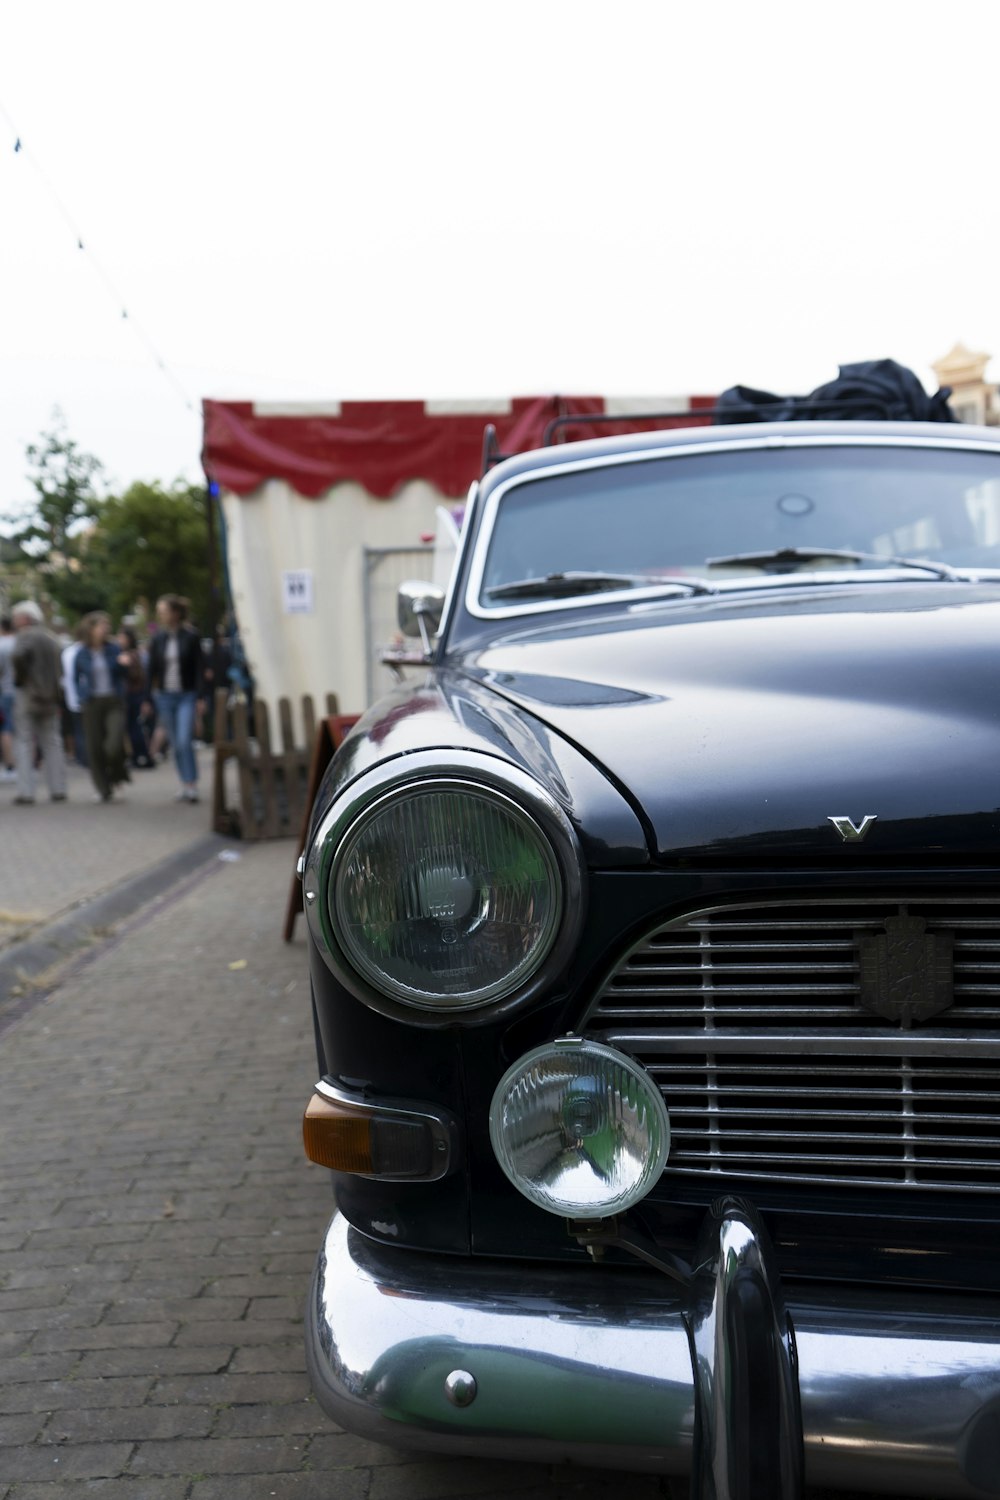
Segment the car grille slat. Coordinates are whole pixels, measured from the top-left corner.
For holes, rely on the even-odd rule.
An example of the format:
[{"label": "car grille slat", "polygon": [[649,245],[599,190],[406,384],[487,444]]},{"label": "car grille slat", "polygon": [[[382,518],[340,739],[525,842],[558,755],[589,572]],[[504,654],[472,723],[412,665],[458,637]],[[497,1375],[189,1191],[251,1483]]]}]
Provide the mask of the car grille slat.
[{"label": "car grille slat", "polygon": [[[664,1178],[806,1183],[832,1188],[881,1187],[937,1192],[994,1192],[1000,1181],[1000,898],[965,893],[917,897],[904,893],[890,897],[817,899],[791,904],[730,905],[666,921],[625,957],[598,994],[582,1028],[638,1058],[658,1081],[672,1117],[672,1145]],[[951,955],[954,989],[942,992],[946,1007],[925,1021],[905,1025],[866,990],[862,1007],[860,949],[886,934],[888,919],[920,917],[925,936],[946,938],[934,951]]]}]

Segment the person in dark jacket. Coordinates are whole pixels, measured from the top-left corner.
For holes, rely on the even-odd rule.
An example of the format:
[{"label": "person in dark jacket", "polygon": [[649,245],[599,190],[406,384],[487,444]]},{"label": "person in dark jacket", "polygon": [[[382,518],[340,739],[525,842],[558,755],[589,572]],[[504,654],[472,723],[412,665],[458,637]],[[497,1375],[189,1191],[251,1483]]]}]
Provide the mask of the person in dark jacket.
[{"label": "person in dark jacket", "polygon": [[110,640],[111,622],[107,614],[93,611],[81,623],[81,648],[74,659],[74,678],[82,715],[87,757],[97,799],[110,803],[118,786],[130,779],[125,762],[125,675],[129,662],[128,653],[123,653],[116,642]]},{"label": "person in dark jacket", "polygon": [[131,750],[131,764],[133,768],[142,769],[155,768],[155,762],[151,756],[145,717],[153,712],[147,690],[147,664],[134,630],[123,624],[118,631],[117,641],[126,657],[125,678],[126,734]]},{"label": "person in dark jacket", "polygon": [[198,772],[193,746],[196,713],[203,694],[203,668],[200,635],[187,623],[188,601],[170,593],[157,600],[156,613],[160,628],[154,636],[149,648],[149,686],[155,702],[159,723],[165,727],[173,748],[176,767],[181,784],[176,800],[198,802]]}]

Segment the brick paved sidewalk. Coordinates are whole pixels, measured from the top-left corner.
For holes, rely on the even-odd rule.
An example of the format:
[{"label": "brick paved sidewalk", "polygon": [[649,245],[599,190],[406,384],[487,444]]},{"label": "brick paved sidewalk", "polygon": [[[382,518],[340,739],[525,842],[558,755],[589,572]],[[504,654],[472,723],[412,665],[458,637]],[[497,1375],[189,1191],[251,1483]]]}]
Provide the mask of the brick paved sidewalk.
[{"label": "brick paved sidewalk", "polygon": [[335,1428],[312,1401],[304,1372],[301,1315],[314,1257],[331,1207],[326,1173],[304,1162],[299,1118],[315,1075],[303,939],[285,947],[279,937],[293,854],[290,842],[243,847],[238,861],[206,863],[162,905],[137,914],[5,1034],[0,1049],[0,1500],[432,1500],[464,1496],[510,1500],[648,1500],[668,1494],[666,1482],[642,1476],[408,1455],[362,1441]]},{"label": "brick paved sidewalk", "polygon": [[[157,915],[134,918],[127,931],[4,1036],[0,1062],[0,1500],[85,1497],[145,1500],[408,1500],[461,1495],[610,1497],[622,1488],[620,1476],[526,1466],[417,1458],[368,1444],[334,1428],[312,1401],[304,1373],[301,1316],[308,1280],[330,1206],[327,1176],[301,1156],[300,1117],[314,1073],[303,938],[288,948],[279,939],[293,846],[247,846],[236,863],[212,862],[198,883]],[[629,1496],[661,1495],[657,1480],[629,1478]]]},{"label": "brick paved sidewalk", "polygon": [[68,801],[52,805],[42,782],[36,789],[36,804],[26,807],[13,805],[15,786],[0,786],[2,838],[0,845],[0,948],[30,936],[39,925],[147,869],[152,864],[175,853],[209,831],[212,753],[198,752],[202,801],[196,805],[175,803],[174,797],[179,785],[171,763],[160,765],[153,771],[134,771],[132,783],[125,788],[126,801],[94,806],[89,773],[75,766],[69,767]]}]

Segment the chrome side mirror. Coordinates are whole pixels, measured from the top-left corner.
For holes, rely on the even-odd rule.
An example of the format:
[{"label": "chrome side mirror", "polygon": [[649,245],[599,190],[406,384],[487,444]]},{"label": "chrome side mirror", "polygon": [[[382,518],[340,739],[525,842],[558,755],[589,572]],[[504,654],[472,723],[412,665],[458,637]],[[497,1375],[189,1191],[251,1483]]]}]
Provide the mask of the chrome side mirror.
[{"label": "chrome side mirror", "polygon": [[424,652],[431,652],[431,637],[439,628],[445,600],[444,590],[428,582],[408,580],[399,585],[397,597],[397,615],[399,627],[405,636],[420,637]]}]

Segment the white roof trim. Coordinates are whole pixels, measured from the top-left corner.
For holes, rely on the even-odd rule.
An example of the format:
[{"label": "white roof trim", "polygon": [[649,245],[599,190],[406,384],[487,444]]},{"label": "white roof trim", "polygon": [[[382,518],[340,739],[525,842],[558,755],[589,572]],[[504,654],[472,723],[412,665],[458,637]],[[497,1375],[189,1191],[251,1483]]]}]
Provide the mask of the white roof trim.
[{"label": "white roof trim", "polygon": [[686,396],[618,396],[605,398],[605,413],[609,416],[619,416],[670,413],[687,413],[690,409],[690,398]]},{"label": "white roof trim", "polygon": [[466,398],[454,399],[428,400],[424,402],[425,415],[431,417],[459,415],[507,416],[512,412],[512,398]]},{"label": "white roof trim", "polygon": [[338,401],[277,401],[254,401],[253,406],[253,414],[257,417],[340,417],[342,404]]}]

